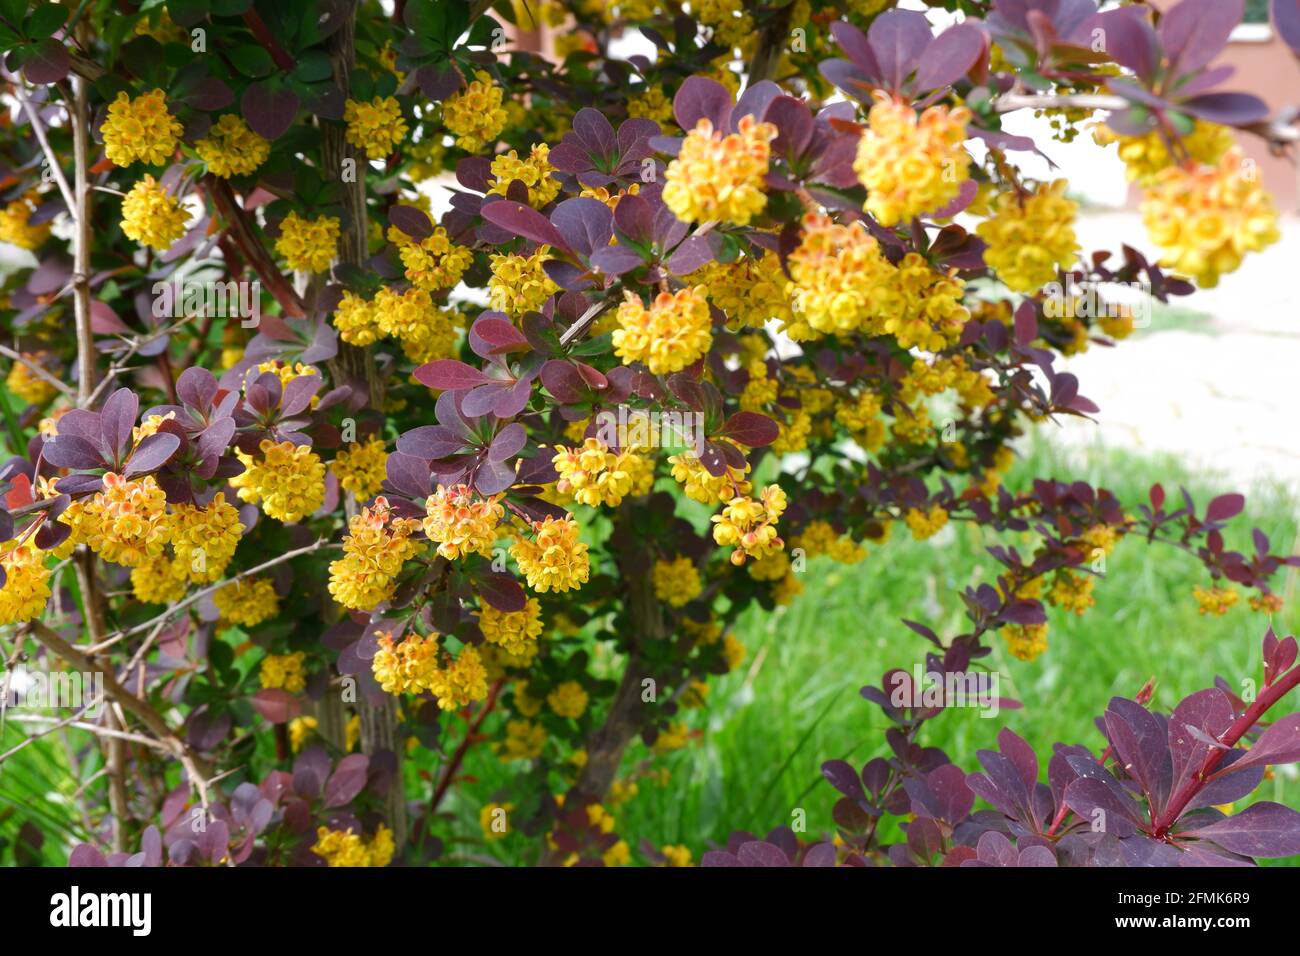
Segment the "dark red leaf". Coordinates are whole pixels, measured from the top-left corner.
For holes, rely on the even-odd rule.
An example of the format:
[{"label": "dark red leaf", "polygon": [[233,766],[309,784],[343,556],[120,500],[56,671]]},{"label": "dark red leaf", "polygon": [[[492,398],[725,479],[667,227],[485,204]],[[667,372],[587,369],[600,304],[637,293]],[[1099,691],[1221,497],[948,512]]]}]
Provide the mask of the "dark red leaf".
[{"label": "dark red leaf", "polygon": [[742,411],[734,414],[726,421],[718,434],[732,439],[751,448],[763,447],[770,444],[779,437],[779,428],[776,422],[767,416],[754,412]]},{"label": "dark red leaf", "polygon": [[508,200],[502,200],[484,204],[480,212],[484,219],[514,234],[542,244],[546,244],[564,251],[571,251],[562,235],[543,215],[530,207],[521,203]]},{"label": "dark red leaf", "polygon": [[413,374],[416,379],[430,388],[442,390],[457,390],[471,388],[493,381],[481,371],[457,360],[445,359],[425,364],[416,369]]},{"label": "dark red leaf", "polygon": [[490,572],[474,582],[480,596],[491,606],[502,612],[513,613],[524,610],[526,603],[526,593],[516,580],[508,574]]},{"label": "dark red leaf", "polygon": [[264,719],[273,724],[286,723],[299,715],[301,708],[301,699],[282,689],[270,688],[260,690],[252,697],[252,705]]}]

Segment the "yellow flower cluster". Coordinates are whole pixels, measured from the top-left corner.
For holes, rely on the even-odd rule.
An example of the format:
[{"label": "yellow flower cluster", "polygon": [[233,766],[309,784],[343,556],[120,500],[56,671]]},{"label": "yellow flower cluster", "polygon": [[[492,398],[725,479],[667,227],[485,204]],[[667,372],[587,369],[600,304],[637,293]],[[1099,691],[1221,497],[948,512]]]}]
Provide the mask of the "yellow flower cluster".
[{"label": "yellow flower cluster", "polygon": [[275,442],[264,438],[259,445],[261,457],[255,458],[240,451],[235,452],[245,468],[244,472],[231,478],[229,484],[236,489],[240,499],[250,504],[258,504],[266,515],[287,524],[296,523],[316,511],[323,504],[325,492],[325,465],[309,445],[294,445],[291,441]]},{"label": "yellow flower cluster", "polygon": [[[1102,123],[1093,130],[1094,141],[1102,147],[1117,142],[1119,158],[1125,163],[1127,178],[1144,186],[1150,185],[1161,171],[1175,165],[1176,159],[1170,152],[1166,137],[1158,128],[1140,136],[1117,135]],[[1207,121],[1196,120],[1191,132],[1180,139],[1178,149],[1197,162],[1207,164],[1217,164],[1225,153],[1234,145],[1233,135],[1227,128]]]},{"label": "yellow flower cluster", "polygon": [[363,151],[369,160],[380,160],[388,156],[405,137],[409,129],[402,115],[398,101],[393,96],[383,97],[376,96],[369,102],[348,99],[345,104],[344,119],[347,125],[346,140],[352,146]]},{"label": "yellow flower cluster", "polygon": [[570,514],[563,518],[547,517],[539,522],[531,522],[535,540],[520,535],[509,551],[526,577],[527,585],[540,593],[565,591],[578,588],[588,580],[590,572],[588,545],[579,540],[579,527]]},{"label": "yellow flower cluster", "polygon": [[333,323],[343,341],[359,347],[365,347],[379,340],[383,335],[376,319],[374,304],[350,291],[344,291],[333,315]]},{"label": "yellow flower cluster", "polygon": [[1048,623],[1032,625],[1008,625],[1002,629],[1001,635],[1007,643],[1010,654],[1023,661],[1032,661],[1047,649]]},{"label": "yellow flower cluster", "polygon": [[435,305],[429,292],[419,288],[409,288],[400,294],[386,287],[376,294],[373,305],[374,320],[380,331],[399,340],[408,359],[419,364],[439,358],[449,358],[454,352],[457,334],[447,315]]},{"label": "yellow flower cluster", "polygon": [[1161,264],[1196,281],[1203,289],[1216,286],[1221,275],[1237,270],[1247,252],[1262,250],[1280,239],[1277,212],[1257,173],[1246,162],[1239,148],[1229,149],[1218,165],[1197,168],[1173,167],[1159,174],[1139,207],[1152,241],[1164,251]]},{"label": "yellow flower cluster", "polygon": [[922,256],[916,253],[907,253],[899,263],[893,291],[897,294],[900,307],[890,310],[879,324],[879,331],[893,335],[903,349],[917,348],[937,352],[957,342],[971,313],[961,303],[965,287],[960,279],[936,272]]},{"label": "yellow flower cluster", "polygon": [[370,610],[391,596],[404,562],[419,552],[421,544],[410,536],[420,528],[420,521],[394,517],[387,499],[380,495],[374,503],[349,519],[349,534],[343,542],[344,556],[330,564],[329,592],[340,605],[355,610]]},{"label": "yellow flower cluster", "polygon": [[[6,386],[13,395],[31,405],[42,406],[49,402],[57,393],[57,389],[49,382],[35,374],[24,362],[14,361],[6,380]],[[48,353],[22,353],[25,360],[45,368],[43,360],[48,359]]]},{"label": "yellow flower cluster", "polygon": [[220,579],[234,555],[244,530],[237,509],[225,499],[225,492],[218,492],[206,506],[183,503],[172,505],[169,542],[171,546],[176,574],[181,580],[196,583],[211,583]]},{"label": "yellow flower cluster", "polygon": [[809,340],[819,334],[854,332],[874,317],[886,314],[891,300],[890,283],[897,280],[897,273],[882,255],[878,244],[860,221],[843,226],[822,215],[810,213],[803,218],[801,243],[788,259],[791,282],[789,288],[795,319],[785,331],[796,341]]},{"label": "yellow flower cluster", "polygon": [[547,739],[545,728],[528,720],[520,719],[507,721],[505,739],[494,745],[494,749],[499,759],[505,762],[524,759],[535,759],[541,755]]},{"label": "yellow flower cluster", "polygon": [[1096,578],[1090,575],[1072,573],[1066,569],[1057,573],[1047,597],[1048,601],[1053,605],[1080,615],[1096,603],[1092,594]]},{"label": "yellow flower cluster", "polygon": [[648,88],[643,92],[629,99],[627,108],[629,117],[650,119],[662,124],[666,123],[673,118],[673,108],[671,100],[665,95],[662,86],[655,85]]},{"label": "yellow flower cluster", "polygon": [[305,652],[298,651],[285,655],[268,655],[262,659],[259,674],[260,686],[265,689],[282,689],[292,693],[300,693],[306,688]]},{"label": "yellow flower cluster", "polygon": [[936,503],[927,510],[916,508],[909,509],[904,515],[904,521],[916,540],[925,540],[935,535],[948,524],[949,515],[946,509],[940,504]]},{"label": "yellow flower cluster", "polygon": [[714,130],[710,120],[702,117],[683,140],[679,154],[667,167],[662,199],[680,221],[688,222],[716,220],[744,226],[766,206],[764,179],[770,162],[770,144],[777,134],[776,126],[745,116],[737,125],[737,132],[725,135]]},{"label": "yellow flower cluster", "polygon": [[441,669],[435,672],[429,689],[437,699],[439,708],[445,711],[455,711],[473,702],[485,699],[488,693],[487,673],[476,647],[464,646],[457,658]]},{"label": "yellow flower cluster", "polygon": [[652,569],[652,581],[655,597],[673,607],[680,607],[695,599],[703,591],[703,583],[699,572],[694,563],[689,557],[680,556],[670,560],[657,560]]},{"label": "yellow flower cluster", "polygon": [[329,867],[387,867],[391,861],[396,849],[393,833],[381,823],[369,843],[349,829],[345,831],[333,830],[323,826],[317,828],[317,841],[311,848],[313,853],[325,859]]},{"label": "yellow flower cluster", "polygon": [[184,127],[168,110],[164,92],[158,88],[132,99],[125,91],[120,91],[113,103],[109,105],[101,131],[107,157],[117,166],[126,167],[137,161],[142,161],[150,165],[163,165],[176,150]]},{"label": "yellow flower cluster", "polygon": [[511,183],[517,181],[522,182],[528,189],[528,204],[535,208],[540,209],[556,198],[560,190],[560,181],[551,175],[556,169],[549,163],[549,145],[543,143],[533,145],[527,158],[521,161],[516,150],[511,150],[494,158],[491,164],[491,171],[494,179],[488,190],[489,194],[505,196]]},{"label": "yellow flower cluster", "polygon": [[1198,611],[1201,615],[1212,614],[1218,616],[1226,614],[1229,609],[1237,604],[1240,596],[1236,588],[1215,586],[1206,589],[1196,585],[1193,592],[1198,604]]},{"label": "yellow flower cluster", "polygon": [[436,635],[423,636],[411,635],[396,644],[390,634],[382,633],[377,637],[378,648],[372,662],[372,673],[384,691],[390,694],[420,693],[431,689],[438,666],[439,643]]},{"label": "yellow flower cluster", "polygon": [[82,504],[74,518],[73,532],[78,541],[83,542],[107,561],[129,567],[136,567],[162,554],[170,534],[165,495],[152,476],[132,481],[109,471],[103,477],[103,488]]},{"label": "yellow flower cluster", "polygon": [[310,220],[302,218],[295,212],[290,212],[281,223],[279,234],[275,242],[276,252],[284,257],[289,268],[296,271],[319,273],[327,271],[337,255],[338,242],[341,234],[339,218],[326,216]]},{"label": "yellow flower cluster", "polygon": [[552,462],[559,476],[555,489],[562,495],[571,495],[574,500],[593,507],[599,506],[616,507],[633,491],[634,478],[633,471],[639,458],[636,453],[625,449],[615,454],[600,438],[591,437],[584,440],[582,447],[572,448],[558,444]]},{"label": "yellow flower cluster", "polygon": [[249,175],[261,166],[269,157],[270,142],[251,129],[239,115],[227,113],[221,116],[205,137],[195,142],[195,150],[210,172],[219,177],[228,179],[235,176]]},{"label": "yellow flower cluster", "polygon": [[435,226],[431,235],[417,241],[391,226],[388,232],[388,239],[398,246],[406,278],[419,289],[432,292],[454,287],[472,263],[473,255],[469,249],[452,241],[443,226]]},{"label": "yellow flower cluster", "polygon": [[150,175],[146,175],[132,187],[122,200],[122,212],[121,229],[127,237],[158,251],[165,251],[184,234],[190,214]]},{"label": "yellow flower cluster", "polygon": [[560,683],[548,694],[546,700],[549,707],[559,717],[576,719],[582,715],[586,710],[589,698],[587,693],[577,681],[570,680]]},{"label": "yellow flower cluster", "polygon": [[962,182],[968,178],[970,156],[963,146],[971,113],[964,107],[929,106],[918,116],[910,103],[878,91],[868,117],[868,126],[859,141],[853,167],[860,181],[869,191],[863,208],[884,226],[907,223],[920,214],[937,210],[957,197]]},{"label": "yellow flower cluster", "polygon": [[647,310],[638,295],[628,292],[617,313],[618,328],[613,332],[612,341],[616,354],[624,364],[641,361],[656,375],[679,371],[691,365],[706,354],[712,342],[712,319],[703,287],[681,289],[675,293],[659,292]]},{"label": "yellow flower cluster", "polygon": [[788,291],[789,281],[783,272],[778,254],[768,252],[758,256],[749,256],[729,264],[713,261],[689,277],[692,284],[705,289],[710,302],[726,315],[728,328],[735,331],[745,327],[761,328],[770,320],[779,320],[785,326],[793,323],[792,303]]},{"label": "yellow flower cluster", "polygon": [[549,258],[549,246],[541,245],[531,255],[505,254],[493,254],[490,259],[491,276],[488,287],[490,308],[518,317],[527,312],[540,310],[550,296],[557,292],[559,287],[545,272],[544,264]]},{"label": "yellow flower cluster", "polygon": [[809,522],[800,535],[791,539],[791,549],[802,549],[806,558],[812,558],[824,555],[839,563],[852,564],[861,561],[866,555],[866,549],[852,540],[848,535],[837,532],[829,522],[820,519]]},{"label": "yellow flower cluster", "polygon": [[[671,474],[674,480],[683,485],[683,492],[692,500],[707,505],[730,502],[735,495],[749,495],[753,486],[741,475],[735,475],[732,469],[728,468],[726,473],[720,476],[713,476],[698,459],[688,454],[670,456],[668,461],[671,466]],[[746,465],[746,474],[750,468]]]},{"label": "yellow flower cluster", "polygon": [[426,500],[426,516],[423,523],[424,532],[430,540],[438,543],[438,554],[451,561],[473,553],[491,557],[492,546],[496,539],[496,528],[504,516],[504,509],[500,503],[501,496],[483,498],[476,495],[469,486],[461,484],[449,487],[439,486]]},{"label": "yellow flower cluster", "polygon": [[1078,205],[1064,196],[1069,182],[1058,179],[1023,196],[1014,190],[999,194],[995,200],[993,215],[979,224],[975,231],[987,244],[983,260],[1006,286],[1016,292],[1034,293],[1056,277],[1059,270],[1073,265],[1079,247],[1073,227]]},{"label": "yellow flower cluster", "polygon": [[50,236],[51,228],[48,222],[37,225],[30,225],[30,219],[35,210],[35,203],[39,195],[33,190],[23,196],[7,204],[0,211],[0,241],[7,242],[27,250],[35,250]]},{"label": "yellow flower cluster", "polygon": [[841,401],[836,406],[835,419],[849,431],[858,445],[865,450],[874,451],[882,447],[885,436],[885,425],[881,418],[882,406],[880,398],[874,392],[864,391],[852,401]]},{"label": "yellow flower cluster", "polygon": [[721,547],[734,546],[729,559],[735,566],[743,566],[748,558],[760,559],[783,548],[785,543],[776,534],[776,522],[786,509],[788,502],[785,492],[778,485],[769,485],[762,489],[757,499],[739,495],[725,505],[720,514],[712,516],[714,541]]},{"label": "yellow flower cluster", "polygon": [[515,657],[524,657],[534,647],[544,628],[540,605],[536,598],[528,597],[524,609],[516,612],[505,612],[485,603],[478,615],[479,626],[487,643],[501,647],[508,654]]},{"label": "yellow flower cluster", "polygon": [[219,589],[213,596],[213,601],[223,620],[241,627],[250,628],[279,614],[278,596],[272,582],[265,578],[244,578],[232,582]]},{"label": "yellow flower cluster", "polygon": [[449,131],[457,137],[456,146],[470,153],[478,153],[490,142],[495,141],[507,123],[507,114],[503,106],[503,91],[492,83],[491,76],[485,71],[480,70],[475,72],[475,79],[464,88],[446,100],[443,105],[443,121]]},{"label": "yellow flower cluster", "polygon": [[0,588],[0,624],[11,624],[32,620],[42,613],[51,594],[49,583],[50,572],[45,563],[46,553],[29,541],[20,543],[14,539],[0,544],[0,564],[5,574],[4,584]]},{"label": "yellow flower cluster", "polygon": [[387,453],[383,439],[377,435],[373,435],[363,443],[350,443],[347,449],[339,452],[330,464],[330,471],[334,473],[343,489],[353,494],[359,502],[367,500],[378,492],[386,475]]},{"label": "yellow flower cluster", "polygon": [[692,866],[692,851],[684,845],[664,845],[660,851],[664,859],[663,866],[671,868],[683,868]]}]

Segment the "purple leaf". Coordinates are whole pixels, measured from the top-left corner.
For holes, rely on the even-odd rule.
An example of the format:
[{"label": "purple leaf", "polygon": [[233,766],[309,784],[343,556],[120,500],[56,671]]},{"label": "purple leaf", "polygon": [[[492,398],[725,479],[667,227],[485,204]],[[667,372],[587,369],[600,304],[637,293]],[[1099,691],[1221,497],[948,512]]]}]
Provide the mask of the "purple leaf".
[{"label": "purple leaf", "polygon": [[219,387],[216,379],[210,371],[197,366],[192,366],[181,373],[176,382],[177,396],[184,402],[195,409],[204,410],[210,407]]},{"label": "purple leaf", "polygon": [[[589,261],[592,269],[596,272],[612,276],[622,275],[642,265],[644,261],[641,255],[631,248],[621,245],[611,245],[597,250],[590,256]],[[621,200],[619,206],[624,205]]]},{"label": "purple leaf", "polygon": [[1242,126],[1266,120],[1270,113],[1268,105],[1260,98],[1250,94],[1237,92],[1217,92],[1197,96],[1183,103],[1182,107],[1187,112],[1209,121],[1232,126]]},{"label": "purple leaf", "polygon": [[481,371],[457,360],[445,359],[425,364],[416,369],[413,374],[418,381],[430,388],[441,390],[457,390],[471,388],[493,381]]},{"label": "purple leaf", "polygon": [[264,719],[273,724],[286,723],[298,715],[301,709],[301,700],[283,689],[275,688],[266,688],[258,691],[252,698],[252,705]]},{"label": "purple leaf", "polygon": [[1255,858],[1276,858],[1300,854],[1300,813],[1280,804],[1269,802],[1260,802],[1252,805],[1240,813],[1204,827],[1180,834],[1209,840],[1226,850]]},{"label": "purple leaf", "polygon": [[527,377],[517,381],[508,387],[498,392],[492,404],[492,411],[498,418],[505,419],[512,418],[522,412],[527,405],[532,392],[533,377]]},{"label": "purple leaf", "polygon": [[414,499],[425,497],[431,491],[430,470],[426,460],[398,451],[389,455],[386,464],[386,481],[400,493]]},{"label": "purple leaf", "polygon": [[1235,493],[1229,493],[1214,498],[1208,505],[1205,519],[1207,523],[1215,523],[1225,521],[1241,513],[1245,505],[1245,499],[1243,495]]},{"label": "purple leaf", "polygon": [[324,806],[328,808],[340,807],[351,802],[365,787],[369,765],[369,757],[363,754],[351,754],[342,758],[325,785]]},{"label": "purple leaf", "polygon": [[34,52],[23,65],[22,72],[27,79],[34,84],[41,85],[54,84],[64,79],[70,71],[71,61],[67,51],[61,42],[52,37],[46,37],[37,44]]},{"label": "purple leaf", "polygon": [[487,496],[497,494],[510,488],[515,483],[515,468],[508,463],[493,462],[484,458],[474,475],[474,488],[482,495]]},{"label": "purple leaf", "polygon": [[493,439],[488,451],[488,459],[495,462],[504,462],[514,457],[525,446],[527,439],[526,431],[523,425],[517,422],[512,422],[504,427]]},{"label": "purple leaf", "polygon": [[1132,6],[1100,13],[1094,20],[1097,28],[1103,30],[1107,45],[1107,51],[1116,62],[1131,69],[1140,78],[1147,79],[1153,76],[1159,62],[1159,45],[1156,34],[1149,22],[1144,10]]},{"label": "purple leaf", "polygon": [[249,86],[242,97],[240,105],[242,114],[254,131],[268,140],[275,140],[285,133],[293,123],[300,105],[297,95],[291,89],[274,87],[268,82],[259,82]]},{"label": "purple leaf", "polygon": [[957,82],[974,66],[984,52],[986,41],[983,32],[971,23],[961,23],[946,30],[925,46],[913,85],[916,90],[923,92],[948,86]]},{"label": "purple leaf", "polygon": [[498,354],[519,351],[527,351],[530,347],[526,336],[514,325],[498,313],[483,313],[470,329],[469,340],[472,350],[481,357],[486,359]]},{"label": "purple leaf", "polygon": [[772,844],[761,841],[751,841],[742,844],[738,849],[736,856],[741,866],[750,867],[790,867],[790,861],[782,850]]},{"label": "purple leaf", "polygon": [[[1176,706],[1168,720],[1168,734],[1173,770],[1173,784],[1170,792],[1178,792],[1199,770],[1213,747],[1197,737],[1217,740],[1233,723],[1233,707],[1227,696],[1218,688],[1209,688],[1190,695]],[[1188,727],[1195,728],[1197,734],[1190,731]]]},{"label": "purple leaf", "polygon": [[465,450],[465,442],[443,426],[425,425],[409,430],[398,437],[396,445],[399,452],[417,459],[430,460],[439,459],[453,455]]},{"label": "purple leaf", "polygon": [[706,237],[696,235],[688,238],[678,246],[667,263],[669,271],[676,275],[686,275],[695,271],[714,259],[713,251]]},{"label": "purple leaf", "polygon": [[1245,767],[1262,764],[1286,764],[1300,761],[1300,713],[1293,713],[1276,721],[1266,729],[1244,755],[1224,770],[1220,770],[1215,776],[1236,771]]},{"label": "purple leaf", "polygon": [[915,11],[889,10],[876,17],[868,30],[868,40],[887,86],[897,89],[901,88],[908,75],[915,69],[922,53],[931,42],[932,36],[929,24],[924,15]]},{"label": "purple leaf", "polygon": [[859,800],[865,797],[861,780],[857,772],[846,760],[831,760],[823,763],[821,767],[822,774],[829,783],[843,795],[853,800]]},{"label": "purple leaf", "polygon": [[527,598],[523,589],[513,577],[507,574],[490,572],[475,581],[475,585],[479,594],[487,604],[500,611],[508,613],[514,613],[524,610]]},{"label": "purple leaf", "polygon": [[696,75],[687,78],[678,89],[673,102],[674,115],[681,129],[688,132],[693,130],[701,118],[709,119],[715,131],[729,131],[732,106],[732,97],[728,89],[716,80]]},{"label": "purple leaf", "polygon": [[61,434],[55,438],[45,442],[42,452],[44,460],[59,468],[78,469],[94,468],[104,464],[100,450],[85,439],[75,434]]},{"label": "purple leaf", "polygon": [[131,445],[133,431],[139,411],[139,399],[129,388],[119,388],[105,402],[100,414],[103,437],[113,457],[119,460]]},{"label": "purple leaf", "polygon": [[882,71],[867,35],[855,26],[843,20],[837,20],[831,24],[832,36],[844,51],[852,66],[864,73],[870,78],[880,78]]},{"label": "purple leaf", "polygon": [[406,235],[418,240],[422,240],[434,234],[434,227],[427,214],[422,210],[412,206],[399,204],[392,207],[388,213],[388,222]]},{"label": "purple leaf", "polygon": [[129,460],[125,469],[124,476],[128,478],[156,470],[166,463],[180,446],[180,439],[175,435],[165,432],[159,432],[143,439]]},{"label": "purple leaf", "polygon": [[484,219],[516,235],[566,251],[571,251],[561,233],[540,213],[524,204],[508,200],[501,200],[484,204],[480,212]]},{"label": "purple leaf", "polygon": [[[1114,833],[1122,838],[1133,834],[1143,821],[1132,802],[1121,799],[1112,788],[1107,787],[1099,778],[1079,777],[1066,788],[1064,803],[1084,820],[1094,824],[1099,819],[1103,819],[1105,832]],[[1105,816],[1100,818],[1095,815],[1099,811]]]},{"label": "purple leaf", "polygon": [[1300,0],[1273,0],[1273,20],[1279,34],[1293,52],[1300,56]]},{"label": "purple leaf", "polygon": [[1162,16],[1157,32],[1170,62],[1173,76],[1181,76],[1198,70],[1215,58],[1225,46],[1233,29],[1241,22],[1244,10],[1244,0],[1183,0]]},{"label": "purple leaf", "polygon": [[725,422],[718,435],[731,438],[743,445],[753,448],[769,445],[779,437],[779,428],[776,422],[764,415],[754,412],[742,411],[734,414]]},{"label": "purple leaf", "polygon": [[602,158],[607,158],[613,155],[616,147],[615,131],[607,118],[599,110],[589,107],[583,107],[574,117],[572,125],[573,133],[589,154]]},{"label": "purple leaf", "polygon": [[612,234],[612,211],[603,203],[590,197],[575,197],[559,203],[551,214],[551,223],[565,239],[570,248],[585,257],[590,255],[596,250],[606,247]]}]

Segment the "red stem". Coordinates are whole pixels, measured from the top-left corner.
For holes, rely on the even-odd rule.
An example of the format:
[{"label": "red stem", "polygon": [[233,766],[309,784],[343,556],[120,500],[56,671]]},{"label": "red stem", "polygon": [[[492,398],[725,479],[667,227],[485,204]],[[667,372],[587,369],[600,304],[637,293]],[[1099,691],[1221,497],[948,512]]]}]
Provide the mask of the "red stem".
[{"label": "red stem", "polygon": [[1228,729],[1219,739],[1225,749],[1214,749],[1205,759],[1201,767],[1173,797],[1164,810],[1153,823],[1152,836],[1164,839],[1187,805],[1206,784],[1209,777],[1224,757],[1235,745],[1261,718],[1271,707],[1300,683],[1300,665],[1285,673],[1277,682],[1264,688],[1260,695]]},{"label": "red stem", "polygon": [[426,820],[433,815],[450,786],[466,755],[483,721],[494,708],[499,694],[504,684],[504,680],[498,680],[492,687],[484,704],[471,723],[464,738],[458,746],[432,797]]},{"label": "red stem", "polygon": [[265,23],[255,9],[251,7],[242,14],[245,24],[272,57],[278,67],[285,72],[292,71],[295,67],[295,62],[274,37]]}]

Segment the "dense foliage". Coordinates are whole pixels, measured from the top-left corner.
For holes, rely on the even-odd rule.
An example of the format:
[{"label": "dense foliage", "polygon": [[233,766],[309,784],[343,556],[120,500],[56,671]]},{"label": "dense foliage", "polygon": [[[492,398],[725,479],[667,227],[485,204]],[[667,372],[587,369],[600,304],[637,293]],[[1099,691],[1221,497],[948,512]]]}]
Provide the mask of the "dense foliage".
[{"label": "dense foliage", "polygon": [[[1244,594],[1264,614],[1281,607],[1270,581],[1289,559],[1257,531],[1247,554],[1224,544],[1241,495],[1124,502],[1102,487],[1044,479],[1016,493],[1003,486],[1015,439],[1037,423],[1098,412],[1058,357],[1122,341],[1142,318],[1123,286],[1163,302],[1211,285],[1278,237],[1277,214],[1232,129],[1286,143],[1298,134],[1212,64],[1244,12],[1241,0],[1186,0],[1163,15],[1140,2],[1098,12],[1094,0],[948,0],[942,21],[882,0],[406,2],[179,0],[36,5],[0,0],[0,36],[16,115],[0,133],[4,196],[0,238],[33,254],[5,280],[8,382],[0,603],[5,658],[102,676],[110,704],[86,729],[95,839],[72,851],[73,863],[385,865],[444,857],[443,807],[473,746],[517,767],[510,789],[481,809],[484,840],[519,830],[548,864],[688,863],[707,847],[641,847],[617,825],[626,753],[642,749],[638,775],[695,737],[712,676],[739,667],[746,650],[730,628],[744,610],[797,601],[807,560],[871,561],[895,533],[930,539],[951,522],[972,522],[1005,542],[988,550],[997,580],[966,589],[969,628],[952,636],[908,620],[941,673],[976,676],[993,639],[1028,661],[1048,650],[1049,612],[1085,614],[1112,549],[1128,539],[1196,554],[1207,576],[1195,595],[1205,613],[1222,613]],[[1177,862],[1297,854],[1300,813],[1267,803],[1230,815],[1190,811],[1247,797],[1269,764],[1296,760],[1297,719],[1257,722],[1296,683],[1295,642],[1268,637],[1264,688],[1252,703],[1221,689],[1192,696],[1166,718],[1117,698],[1103,717],[1108,749],[1058,748],[1041,785],[1034,751],[1008,730],[969,777],[912,737],[939,708],[885,706],[894,759],[826,766],[840,792],[839,841],[809,848],[739,838],[733,861],[1018,863]],[[1001,129],[1014,111],[1044,112],[1062,140],[1083,133],[1116,148],[1138,184],[1152,253],[1080,249],[1067,183],[1028,180],[1016,163],[1041,145]],[[905,845],[883,846],[875,829],[882,814],[912,814]],[[1277,28],[1300,45],[1300,7],[1279,0]],[[425,182],[454,176],[448,208],[436,212]],[[654,53],[618,54],[638,33]]]}]

